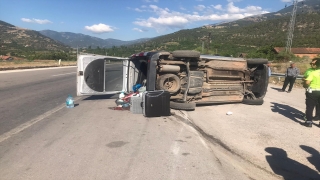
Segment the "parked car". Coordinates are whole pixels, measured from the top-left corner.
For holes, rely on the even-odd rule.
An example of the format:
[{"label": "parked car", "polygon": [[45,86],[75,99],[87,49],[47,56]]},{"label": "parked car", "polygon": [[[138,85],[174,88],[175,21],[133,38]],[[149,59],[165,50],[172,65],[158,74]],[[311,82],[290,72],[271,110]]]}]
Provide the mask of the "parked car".
[{"label": "parked car", "polygon": [[[164,90],[170,92],[171,96],[170,108],[184,110],[194,110],[197,104],[242,103],[252,105],[261,105],[267,90],[269,78],[268,74],[267,59],[249,59],[208,55],[201,55],[199,52],[190,50],[179,50],[171,52],[164,51],[154,52],[146,52],[135,54],[128,58],[94,55],[80,55],[78,59],[78,76],[77,95],[84,95],[112,94],[122,92],[128,92],[132,91],[132,87],[137,84],[145,84],[147,91]],[[123,71],[115,75],[116,66]],[[111,80],[117,78],[119,80]],[[111,83],[117,81],[117,83]]]}]

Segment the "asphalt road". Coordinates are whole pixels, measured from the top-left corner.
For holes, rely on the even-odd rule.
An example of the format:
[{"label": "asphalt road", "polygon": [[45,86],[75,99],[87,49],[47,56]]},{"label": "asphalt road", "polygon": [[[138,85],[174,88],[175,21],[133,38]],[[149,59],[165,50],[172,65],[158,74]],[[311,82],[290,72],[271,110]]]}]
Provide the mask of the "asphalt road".
[{"label": "asphalt road", "polygon": [[[111,109],[115,106],[114,100],[117,96],[106,95],[100,96],[76,97],[76,107],[71,109],[64,108],[64,102],[68,93],[75,95],[75,68],[62,69],[16,73],[0,73],[0,95],[5,99],[1,102],[0,167],[0,179],[26,180],[59,179],[189,179],[212,179],[225,180],[234,179],[238,180],[257,179],[267,180],[274,179],[307,179],[319,177],[319,128],[315,125],[312,129],[301,126],[302,119],[301,115],[304,111],[304,90],[295,88],[291,93],[279,93],[277,85],[270,85],[265,99],[265,103],[261,106],[250,106],[242,104],[232,104],[209,106],[201,106],[190,112],[172,110],[176,114],[170,117],[146,118],[139,114],[133,114],[128,111],[120,111]],[[114,75],[114,83],[120,83],[118,76]],[[230,117],[225,114],[229,111],[234,112]],[[52,98],[47,97],[51,92]],[[27,89],[26,95],[22,95]]]},{"label": "asphalt road", "polygon": [[52,68],[11,71],[0,71],[0,95],[1,99],[0,104],[0,135],[1,135],[17,127],[22,124],[27,122],[65,103],[65,99],[66,99],[69,93],[74,97],[76,94],[76,67],[68,67],[64,68]]},{"label": "asphalt road", "polygon": [[[76,77],[74,68],[67,68],[63,69],[52,69],[1,74],[1,97],[5,97],[1,103],[1,124],[0,147],[0,179],[12,179],[16,180],[24,179],[106,179],[202,179],[250,179],[249,176],[238,171],[230,164],[222,164],[219,158],[215,156],[210,147],[197,131],[174,117],[145,118],[140,114],[133,114],[128,111],[118,111],[111,108],[115,106],[114,100],[117,96],[106,95],[85,97],[76,99],[77,106],[71,109],[65,108],[64,103],[67,94],[75,94]],[[119,82],[118,76],[115,76],[114,82]]]}]

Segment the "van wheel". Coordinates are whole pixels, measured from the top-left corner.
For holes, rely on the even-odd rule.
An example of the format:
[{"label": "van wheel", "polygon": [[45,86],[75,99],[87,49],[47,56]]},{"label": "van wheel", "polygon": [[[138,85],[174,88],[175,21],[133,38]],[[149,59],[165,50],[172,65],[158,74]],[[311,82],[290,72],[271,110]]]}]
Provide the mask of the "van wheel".
[{"label": "van wheel", "polygon": [[176,102],[170,102],[170,108],[178,110],[182,110],[191,111],[195,110],[196,104],[192,102],[188,103]]},{"label": "van wheel", "polygon": [[252,59],[247,59],[247,64],[250,65],[257,65],[264,64],[268,64],[268,60],[266,59],[259,58],[256,58]]},{"label": "van wheel", "polygon": [[162,90],[168,91],[168,92],[172,94],[178,92],[179,89],[180,91],[181,86],[180,79],[177,75],[171,74],[165,74],[161,76],[157,79],[157,89]]},{"label": "van wheel", "polygon": [[200,52],[196,51],[188,50],[177,50],[172,52],[173,57],[180,58],[199,58],[200,56]]},{"label": "van wheel", "polygon": [[261,105],[265,102],[264,101],[263,99],[243,99],[242,103],[244,104],[251,105]]}]

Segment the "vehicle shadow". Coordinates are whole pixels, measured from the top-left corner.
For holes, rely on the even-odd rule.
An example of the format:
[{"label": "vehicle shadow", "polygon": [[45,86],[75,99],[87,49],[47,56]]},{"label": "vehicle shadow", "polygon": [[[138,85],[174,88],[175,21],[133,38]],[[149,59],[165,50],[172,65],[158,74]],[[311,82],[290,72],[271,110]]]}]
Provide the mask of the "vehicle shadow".
[{"label": "vehicle shadow", "polygon": [[110,94],[106,95],[93,95],[88,97],[82,100],[94,100],[109,99],[117,99],[119,95],[117,94]]},{"label": "vehicle shadow", "polygon": [[265,148],[265,151],[272,155],[266,155],[266,159],[274,173],[279,175],[283,177],[283,179],[288,180],[300,180],[319,179],[320,177],[319,173],[316,171],[303,164],[288,157],[287,152],[284,150],[280,148],[272,147],[269,147]]},{"label": "vehicle shadow", "polygon": [[196,103],[196,107],[200,107],[215,106],[221,105],[232,104],[238,104],[242,102],[214,102],[216,103],[211,102],[205,103],[206,102],[202,103]]},{"label": "vehicle shadow", "polygon": [[272,107],[271,105],[272,109],[270,109],[274,112],[277,112],[282,115],[296,122],[301,124],[301,123],[305,121],[303,119],[304,113],[299,110],[296,109],[290,106],[283,104],[272,102],[271,101]]},{"label": "vehicle shadow", "polygon": [[[307,152],[310,153],[311,156],[307,158],[310,163],[314,165],[314,167],[318,170],[316,171],[320,172],[320,155],[319,151],[318,151],[315,149],[311,147],[303,145],[300,145],[301,149],[302,149]],[[320,177],[319,178],[320,180]]]},{"label": "vehicle shadow", "polygon": [[278,91],[282,91],[282,88],[278,88],[272,87],[270,88]]}]

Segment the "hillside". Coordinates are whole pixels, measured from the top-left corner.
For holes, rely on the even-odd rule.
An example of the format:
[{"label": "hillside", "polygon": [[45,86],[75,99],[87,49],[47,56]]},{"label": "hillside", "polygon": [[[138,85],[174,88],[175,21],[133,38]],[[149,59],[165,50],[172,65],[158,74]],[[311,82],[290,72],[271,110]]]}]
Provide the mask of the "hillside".
[{"label": "hillside", "polygon": [[98,48],[96,47],[105,48],[110,48],[114,46],[130,45],[131,44],[142,42],[149,40],[149,38],[145,38],[131,41],[124,41],[108,38],[110,39],[103,39],[86,35],[80,33],[64,32],[58,32],[50,30],[44,30],[42,31],[38,31],[42,34],[50,38],[60,42],[73,48],[78,48],[76,47],[82,48],[86,48],[90,46],[93,48]]},{"label": "hillside", "polygon": [[[201,27],[193,29],[181,30],[174,33],[154,38],[144,43],[140,43],[129,46],[110,49],[106,50],[110,54],[121,56],[128,56],[135,52],[157,50],[166,50],[171,51],[179,49],[188,49],[197,50],[203,53],[216,54],[227,56],[237,56],[241,53],[245,53],[258,50],[256,49],[263,46],[278,46],[283,47],[286,45],[289,22],[291,17],[291,12],[294,6],[289,6],[279,11],[257,16],[248,17],[240,20]],[[298,7],[292,47],[320,47],[320,0],[306,0],[298,3]],[[98,53],[97,49],[92,51]],[[204,48],[202,52],[202,44]]]},{"label": "hillside", "polygon": [[47,37],[39,33],[39,32],[27,29],[20,28],[10,24],[3,21],[0,21],[0,36],[1,54],[5,54],[9,53],[14,54],[20,54],[27,51],[68,51],[71,49],[61,43]]},{"label": "hillside", "polygon": [[[74,48],[78,47],[83,48],[87,48],[86,52],[98,54],[105,54],[117,56],[128,56],[136,52],[158,50],[162,50],[173,51],[179,49],[189,49],[199,51],[203,53],[224,55],[225,56],[237,56],[241,53],[255,52],[258,48],[266,46],[274,46],[285,47],[287,39],[288,27],[290,20],[293,7],[292,5],[282,9],[279,11],[229,22],[223,22],[192,29],[185,29],[169,34],[149,39],[140,39],[133,41],[122,41],[114,39],[102,39],[81,34],[66,32],[58,32],[47,30],[40,32],[19,28],[0,20],[0,44],[2,48],[0,54],[4,54],[11,52],[21,54],[32,51],[63,51],[68,48],[63,43]],[[320,0],[305,0],[298,3],[297,14],[292,47],[320,47]]]}]

